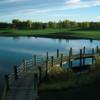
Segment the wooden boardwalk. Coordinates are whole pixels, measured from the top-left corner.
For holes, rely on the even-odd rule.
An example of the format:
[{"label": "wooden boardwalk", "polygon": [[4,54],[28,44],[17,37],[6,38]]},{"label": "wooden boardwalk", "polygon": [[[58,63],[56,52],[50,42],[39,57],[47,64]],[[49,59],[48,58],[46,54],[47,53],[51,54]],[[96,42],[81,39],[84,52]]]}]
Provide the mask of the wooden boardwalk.
[{"label": "wooden boardwalk", "polygon": [[20,77],[19,78],[19,79],[13,82],[14,83],[10,85],[10,89],[9,92],[8,92],[6,97],[5,100],[36,100],[37,91],[34,89],[34,74],[29,72],[25,72],[27,73],[22,73],[24,74]]},{"label": "wooden boardwalk", "polygon": [[56,66],[58,65],[62,67],[62,64],[66,62],[67,63],[69,63],[77,59],[80,59],[80,64],[82,61],[81,59],[88,58],[92,57],[91,58],[95,59],[96,56],[100,56],[100,54],[96,53],[98,54],[82,54],[82,52],[79,53],[81,54],[74,55],[64,56],[62,53],[60,57],[54,57],[52,56],[49,60],[48,53],[47,54],[46,58],[43,64],[37,63],[40,61],[36,59],[36,56],[35,56],[31,59],[27,60],[23,60],[25,61],[18,67],[14,67],[14,73],[13,73],[10,75],[6,75],[5,80],[6,80],[5,89],[4,87],[4,92],[2,100],[36,100],[38,96],[37,97],[38,93],[37,95],[38,89],[38,85],[41,79],[42,78],[46,76],[48,72],[50,66],[51,67]]}]

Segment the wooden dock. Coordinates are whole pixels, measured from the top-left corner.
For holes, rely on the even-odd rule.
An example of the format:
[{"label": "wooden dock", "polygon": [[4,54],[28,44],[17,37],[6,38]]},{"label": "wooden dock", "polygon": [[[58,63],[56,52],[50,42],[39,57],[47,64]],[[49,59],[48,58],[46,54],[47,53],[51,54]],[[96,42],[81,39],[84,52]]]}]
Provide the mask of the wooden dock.
[{"label": "wooden dock", "polygon": [[83,59],[88,58],[93,58],[92,63],[94,63],[94,61],[95,57],[100,56],[100,54],[98,52],[94,53],[94,49],[92,49],[92,54],[85,54],[85,52],[82,52],[82,48],[80,51],[80,54],[73,55],[72,53],[72,49],[70,49],[69,55],[65,55],[61,54],[60,56],[58,49],[57,51],[57,55],[55,58],[54,56],[50,57],[48,55],[48,51],[47,53],[43,63],[41,65],[41,57],[39,57],[35,55],[34,54],[33,58],[27,60],[23,60],[23,61],[20,66],[14,66],[14,72],[9,75],[5,75],[5,84],[4,91],[3,95],[2,100],[36,100],[38,97],[38,86],[40,83],[42,78],[45,78],[47,76],[49,69],[49,67],[53,67],[54,65],[54,67],[58,66],[58,65],[62,67],[63,63],[68,63],[69,65],[69,69],[71,65],[72,68],[72,64],[71,64],[74,60],[79,59],[80,59],[80,66],[82,66],[82,64],[85,64],[85,60]]},{"label": "wooden dock", "polygon": [[19,78],[19,79],[13,82],[14,83],[10,85],[10,89],[9,92],[8,92],[6,97],[5,100],[36,100],[37,94],[37,92],[34,86],[34,74],[29,72],[25,72],[27,73],[22,73],[24,74],[20,77]]}]

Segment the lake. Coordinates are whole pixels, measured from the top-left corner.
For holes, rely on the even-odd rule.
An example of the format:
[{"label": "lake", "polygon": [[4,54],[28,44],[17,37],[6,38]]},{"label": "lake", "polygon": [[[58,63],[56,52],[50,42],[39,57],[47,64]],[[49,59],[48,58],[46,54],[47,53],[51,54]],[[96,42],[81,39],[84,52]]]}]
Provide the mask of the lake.
[{"label": "lake", "polygon": [[69,50],[72,46],[73,50],[73,52],[74,54],[79,52],[79,49],[83,48],[84,46],[86,47],[86,51],[87,53],[91,53],[91,49],[94,48],[96,48],[97,45],[100,46],[100,41],[96,40],[77,39],[60,39],[44,38],[27,37],[0,37],[0,82],[1,83],[4,81],[1,81],[3,78],[4,74],[10,73],[12,71],[12,67],[15,65],[19,65],[23,59],[27,59],[32,57],[34,54],[43,55],[43,56],[46,55],[47,50],[48,51],[50,56],[52,55],[56,55],[56,50],[59,49],[60,51],[61,52],[67,55],[69,51]]}]

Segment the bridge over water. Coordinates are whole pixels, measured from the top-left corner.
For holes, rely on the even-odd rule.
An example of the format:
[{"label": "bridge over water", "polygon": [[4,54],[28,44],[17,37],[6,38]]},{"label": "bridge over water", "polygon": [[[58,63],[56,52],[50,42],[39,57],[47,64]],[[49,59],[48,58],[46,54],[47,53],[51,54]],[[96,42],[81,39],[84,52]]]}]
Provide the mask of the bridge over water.
[{"label": "bridge over water", "polygon": [[72,62],[77,59],[81,60],[80,61],[80,67],[87,64],[85,64],[85,59],[88,58],[92,58],[92,64],[95,63],[95,61],[94,63],[96,57],[99,56],[100,56],[99,52],[99,48],[98,45],[96,49],[93,48],[92,51],[92,53],[88,54],[85,53],[85,46],[82,51],[82,49],[80,49],[80,53],[78,54],[73,55],[72,51],[72,47],[71,50],[70,48],[69,55],[59,54],[59,50],[57,50],[57,54],[55,58],[55,56],[48,56],[48,52],[47,52],[45,57],[40,56],[36,55],[33,56],[33,58],[27,60],[23,60],[23,62],[19,65],[21,66],[14,66],[14,72],[9,75],[5,75],[5,83],[3,95],[2,100],[36,100],[38,97],[38,86],[40,83],[42,78],[46,78],[47,75],[50,67],[63,66],[63,63],[67,63],[69,64],[69,68],[72,67],[73,67]]}]

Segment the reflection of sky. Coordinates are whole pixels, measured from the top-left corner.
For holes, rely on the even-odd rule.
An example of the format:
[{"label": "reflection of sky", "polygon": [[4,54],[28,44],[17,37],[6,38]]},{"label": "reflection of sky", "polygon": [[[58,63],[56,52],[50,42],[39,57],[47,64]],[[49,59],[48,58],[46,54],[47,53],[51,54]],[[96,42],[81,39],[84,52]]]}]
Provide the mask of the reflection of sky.
[{"label": "reflection of sky", "polygon": [[95,41],[97,40],[92,41],[88,40],[71,40],[63,39],[65,40],[53,39],[42,38],[26,37],[20,37],[16,38],[8,37],[0,37],[0,73],[4,72],[4,73],[11,71],[11,70],[14,64],[15,65],[16,65],[20,63],[23,58],[29,58],[33,56],[33,54],[46,55],[47,50],[49,53],[49,55],[56,55],[56,50],[59,49],[61,53],[62,52],[66,54],[68,54],[70,48],[72,47],[74,52],[74,53],[78,53],[80,48],[83,48],[83,46],[86,46],[87,52],[90,52],[90,49],[97,46],[97,45],[100,46],[100,41]]},{"label": "reflection of sky", "polygon": [[[79,67],[80,65],[80,60],[79,59],[72,62],[72,67]],[[85,59],[85,65],[89,65],[92,64],[92,58],[89,58]],[[65,68],[68,68],[69,66],[68,62],[67,64],[63,64],[64,69]],[[82,66],[83,64],[83,58],[82,60]]]}]

